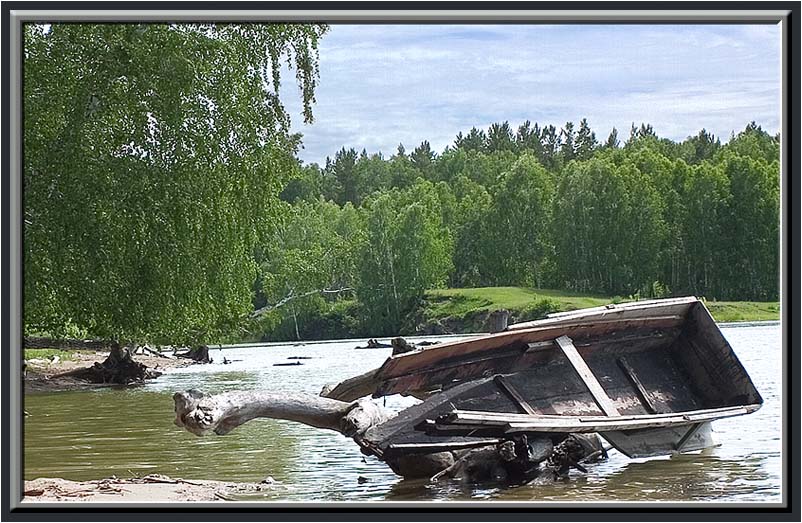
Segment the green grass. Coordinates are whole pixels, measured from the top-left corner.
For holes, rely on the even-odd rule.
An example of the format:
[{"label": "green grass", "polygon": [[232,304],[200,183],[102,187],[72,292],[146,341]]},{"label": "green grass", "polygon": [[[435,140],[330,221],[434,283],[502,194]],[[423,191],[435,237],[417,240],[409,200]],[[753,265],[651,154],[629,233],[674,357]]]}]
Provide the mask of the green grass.
[{"label": "green grass", "polygon": [[705,304],[717,322],[725,322],[754,321],[780,320],[780,307],[778,302],[727,302],[705,301]]},{"label": "green grass", "polygon": [[611,302],[611,298],[547,289],[533,289],[517,287],[483,287],[485,288],[441,289],[427,291],[426,298],[429,304],[429,312],[436,317],[461,317],[467,314],[479,311],[489,311],[499,309],[507,309],[513,311],[522,311],[532,306],[539,301],[546,299],[550,301],[561,311],[572,310],[603,305]]},{"label": "green grass", "polygon": [[[528,320],[533,315],[540,315],[544,308],[543,304],[547,304],[552,312],[559,312],[599,306],[614,302],[623,301],[617,298],[549,289],[534,289],[518,287],[484,287],[486,288],[444,289],[431,290],[426,293],[426,306],[425,315],[426,319],[464,318],[472,314],[500,309],[507,309],[520,319]],[[707,301],[706,305],[715,319],[720,322],[779,320],[779,302],[725,302]]]},{"label": "green grass", "polygon": [[72,352],[67,350],[53,349],[47,348],[49,349],[24,349],[24,360],[43,359],[49,360],[55,356],[57,356],[62,360],[72,359]]}]

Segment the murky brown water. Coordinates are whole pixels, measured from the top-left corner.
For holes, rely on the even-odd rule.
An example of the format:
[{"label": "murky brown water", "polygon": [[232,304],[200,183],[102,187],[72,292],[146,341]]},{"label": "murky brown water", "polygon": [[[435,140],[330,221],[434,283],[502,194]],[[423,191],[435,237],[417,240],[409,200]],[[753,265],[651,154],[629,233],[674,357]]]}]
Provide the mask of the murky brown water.
[{"label": "murky brown water", "polygon": [[[394,475],[382,462],[363,456],[353,442],[340,435],[284,421],[260,420],[251,422],[224,436],[195,437],[173,425],[173,391],[195,388],[208,392],[253,388],[318,393],[324,383],[337,381],[381,365],[391,349],[354,350],[355,342],[276,346],[212,351],[213,358],[241,360],[228,365],[214,364],[175,370],[144,387],[138,389],[29,394],[25,398],[25,408],[32,416],[25,418],[24,478],[55,477],[78,480],[157,473],[188,479],[214,479],[238,481],[260,481],[270,475],[278,486],[254,500],[338,501],[379,500],[448,500],[493,499],[512,501],[696,501],[781,502],[781,345],[779,324],[721,327],[765,400],[763,408],[751,415],[717,421],[713,425],[718,447],[699,453],[671,457],[631,460],[612,450],[608,461],[589,466],[588,475],[574,470],[568,482],[545,485],[533,484],[511,488],[465,486],[451,482],[431,484],[426,481],[405,481]],[[296,355],[314,357],[298,367],[272,367]],[[415,402],[409,398],[387,398],[386,407],[401,408]]]}]

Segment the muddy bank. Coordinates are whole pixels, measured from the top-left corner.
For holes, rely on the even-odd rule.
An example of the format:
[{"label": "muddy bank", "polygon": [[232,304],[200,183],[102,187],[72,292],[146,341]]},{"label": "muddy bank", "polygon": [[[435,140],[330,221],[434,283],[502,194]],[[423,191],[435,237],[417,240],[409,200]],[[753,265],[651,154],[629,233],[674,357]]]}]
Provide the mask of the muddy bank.
[{"label": "muddy bank", "polygon": [[24,482],[24,495],[22,503],[61,502],[142,502],[233,501],[238,495],[262,492],[271,489],[274,483],[271,477],[260,483],[240,483],[205,480],[187,480],[154,474],[143,477],[124,479],[113,477],[99,480],[78,482],[55,478],[40,478]]},{"label": "muddy bank", "polygon": [[[104,386],[70,377],[59,377],[58,375],[79,369],[90,367],[96,363],[102,363],[109,355],[109,351],[79,350],[64,351],[63,355],[45,359],[32,359],[26,360],[25,378],[24,380],[25,392],[77,390]],[[180,358],[170,358],[141,354],[133,356],[135,360],[156,371],[163,372],[168,369],[187,366],[196,363],[190,359]]]}]

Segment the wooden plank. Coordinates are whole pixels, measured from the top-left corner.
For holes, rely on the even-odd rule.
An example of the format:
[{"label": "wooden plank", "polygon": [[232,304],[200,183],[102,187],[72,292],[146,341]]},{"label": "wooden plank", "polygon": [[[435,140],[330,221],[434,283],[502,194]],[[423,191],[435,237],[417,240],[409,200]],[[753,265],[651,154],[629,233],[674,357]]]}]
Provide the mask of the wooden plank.
[{"label": "wooden plank", "polygon": [[625,357],[619,357],[617,362],[627,377],[634,386],[645,409],[652,414],[656,414],[657,410],[649,397],[648,392],[634,371],[634,370]]},{"label": "wooden plank", "polygon": [[526,413],[532,415],[536,415],[539,413],[532,408],[526,400],[512,385],[512,384],[505,380],[503,376],[498,375],[494,377],[494,383],[503,391],[514,400],[521,409]]},{"label": "wooden plank", "polygon": [[[600,435],[619,451],[631,458],[637,458],[664,455],[671,455],[677,453],[677,444],[687,432],[687,426],[673,426],[650,430],[634,431],[618,431],[602,432]],[[683,451],[687,452],[704,449],[715,445],[712,435],[711,423],[700,423],[698,428],[683,445]]]},{"label": "wooden plank", "polygon": [[447,342],[427,347],[422,350],[395,356],[388,359],[378,371],[380,378],[386,379],[399,377],[431,368],[439,363],[448,361],[454,358],[466,358],[470,354],[483,353],[487,351],[491,354],[498,349],[516,344],[522,345],[524,351],[527,347],[527,343],[550,340],[561,334],[575,334],[575,337],[601,337],[629,329],[642,328],[671,328],[680,326],[685,320],[684,316],[669,315],[642,318],[612,319],[585,321],[579,318],[568,321],[555,321],[539,320],[547,323],[534,328],[514,331],[505,331],[501,333],[477,337],[467,340]]},{"label": "wooden plank", "polygon": [[609,416],[619,416],[620,414],[614,403],[606,393],[584,360],[578,352],[571,339],[566,336],[560,336],[555,341],[561,349],[588,388],[596,402],[605,414]]},{"label": "wooden plank", "polygon": [[422,453],[427,452],[438,452],[448,450],[470,448],[497,444],[504,441],[498,438],[484,438],[467,441],[460,441],[437,443],[408,443],[390,444],[387,450],[403,450],[413,452],[418,451]]},{"label": "wooden plank", "polygon": [[682,452],[683,448],[691,438],[695,435],[698,430],[702,427],[703,423],[697,423],[689,428],[689,429],[676,444],[676,448],[677,452]]},{"label": "wooden plank", "polygon": [[680,416],[692,421],[697,416],[704,416],[727,413],[744,410],[752,412],[760,408],[761,404],[751,404],[679,412],[655,414],[649,414],[623,415],[614,417],[604,416],[578,416],[543,414],[530,415],[526,414],[494,412],[484,411],[454,410],[448,414],[448,419],[458,420],[477,419],[482,419],[500,422],[523,422],[535,420],[542,420],[558,422],[561,420],[576,419],[589,423],[612,421],[636,420],[641,421],[656,420]]},{"label": "wooden plank", "polygon": [[438,419],[438,428],[459,427],[466,431],[482,428],[503,428],[507,432],[533,431],[538,432],[593,432],[614,431],[656,428],[681,425],[687,425],[750,413],[758,409],[760,405],[754,405],[709,409],[679,413],[609,417],[595,416],[566,416],[511,414],[464,411],[455,411]]}]

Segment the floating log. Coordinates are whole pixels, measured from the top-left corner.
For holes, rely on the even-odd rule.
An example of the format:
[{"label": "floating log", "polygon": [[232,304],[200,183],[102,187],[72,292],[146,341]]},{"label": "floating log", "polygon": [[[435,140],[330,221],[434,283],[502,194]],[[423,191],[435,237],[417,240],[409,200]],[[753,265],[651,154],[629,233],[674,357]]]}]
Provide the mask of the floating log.
[{"label": "floating log", "polygon": [[386,343],[380,342],[377,340],[372,338],[369,339],[364,347],[360,346],[354,347],[357,349],[368,349],[385,348],[389,348],[393,345]]},{"label": "floating log", "polygon": [[294,362],[276,363],[272,365],[274,366],[297,366],[304,365],[299,361],[296,361]]}]

